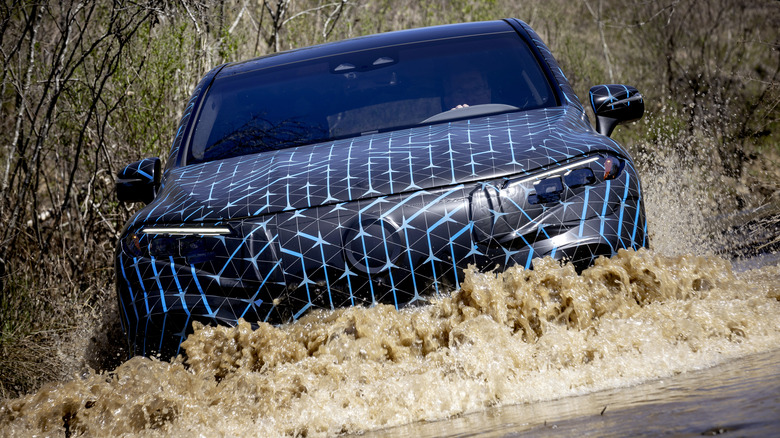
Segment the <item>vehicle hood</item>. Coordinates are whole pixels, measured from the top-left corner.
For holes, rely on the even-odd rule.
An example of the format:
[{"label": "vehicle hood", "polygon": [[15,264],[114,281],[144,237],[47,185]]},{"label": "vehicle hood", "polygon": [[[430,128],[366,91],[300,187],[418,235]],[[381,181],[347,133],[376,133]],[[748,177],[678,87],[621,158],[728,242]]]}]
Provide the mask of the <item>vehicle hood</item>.
[{"label": "vehicle hood", "polygon": [[521,112],[509,113],[375,134],[169,169],[164,177],[162,190],[153,201],[135,216],[133,223],[216,222],[366,199],[412,191],[424,190],[515,175],[530,174],[540,168],[599,150],[625,156],[625,151],[609,138],[596,134],[583,119],[581,111],[566,106]]}]

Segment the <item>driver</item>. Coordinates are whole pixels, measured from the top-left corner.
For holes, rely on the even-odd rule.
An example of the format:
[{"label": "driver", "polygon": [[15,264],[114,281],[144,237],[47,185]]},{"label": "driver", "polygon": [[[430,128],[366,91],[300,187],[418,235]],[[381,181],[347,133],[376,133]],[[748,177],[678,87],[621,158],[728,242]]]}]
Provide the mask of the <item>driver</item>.
[{"label": "driver", "polygon": [[454,73],[449,77],[445,84],[445,104],[452,109],[466,108],[470,105],[475,105],[491,103],[491,90],[487,80],[481,72],[477,70],[468,70]]}]

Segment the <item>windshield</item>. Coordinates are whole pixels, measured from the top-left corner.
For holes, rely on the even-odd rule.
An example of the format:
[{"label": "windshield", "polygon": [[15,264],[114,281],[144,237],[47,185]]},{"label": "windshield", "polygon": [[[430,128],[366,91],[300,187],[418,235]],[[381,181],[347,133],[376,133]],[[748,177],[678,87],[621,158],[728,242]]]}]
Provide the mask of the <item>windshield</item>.
[{"label": "windshield", "polygon": [[541,68],[527,45],[513,32],[451,38],[384,47],[336,55],[257,70],[217,80],[212,85],[200,110],[191,140],[187,163],[196,163],[426,124],[491,113],[532,109],[556,105],[555,96]]}]

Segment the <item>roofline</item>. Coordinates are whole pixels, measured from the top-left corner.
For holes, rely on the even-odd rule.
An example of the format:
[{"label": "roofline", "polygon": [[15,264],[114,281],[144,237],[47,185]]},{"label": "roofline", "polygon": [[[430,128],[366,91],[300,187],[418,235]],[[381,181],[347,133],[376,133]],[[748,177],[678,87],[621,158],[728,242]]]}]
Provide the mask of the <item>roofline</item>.
[{"label": "roofline", "polygon": [[225,65],[215,77],[219,78],[234,75],[296,62],[341,54],[390,46],[448,38],[493,33],[518,31],[507,19],[490,21],[449,24],[385,32],[303,47],[270,54],[247,60],[232,62]]}]

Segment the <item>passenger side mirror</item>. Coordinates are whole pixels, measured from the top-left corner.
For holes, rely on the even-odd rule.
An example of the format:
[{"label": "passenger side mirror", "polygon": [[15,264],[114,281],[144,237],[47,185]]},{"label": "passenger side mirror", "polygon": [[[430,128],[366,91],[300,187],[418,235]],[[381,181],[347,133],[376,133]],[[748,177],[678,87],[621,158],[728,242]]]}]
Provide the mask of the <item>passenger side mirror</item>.
[{"label": "passenger side mirror", "polygon": [[119,172],[116,183],[117,198],[122,202],[143,202],[147,204],[151,202],[155,197],[161,181],[161,163],[160,158],[148,158],[132,163]]},{"label": "passenger side mirror", "polygon": [[610,136],[616,126],[620,124],[637,120],[642,117],[644,110],[643,96],[633,87],[619,84],[612,84],[608,85],[598,85],[591,88],[589,92],[591,104],[596,118],[596,129],[601,135]]}]

